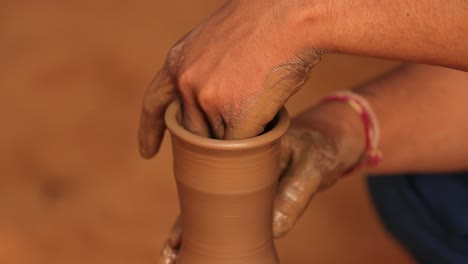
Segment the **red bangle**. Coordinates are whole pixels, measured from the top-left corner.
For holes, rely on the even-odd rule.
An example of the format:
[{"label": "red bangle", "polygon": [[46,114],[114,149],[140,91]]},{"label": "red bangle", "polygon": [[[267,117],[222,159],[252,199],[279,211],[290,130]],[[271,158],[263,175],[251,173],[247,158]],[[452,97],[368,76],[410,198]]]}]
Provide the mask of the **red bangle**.
[{"label": "red bangle", "polygon": [[380,133],[377,119],[373,110],[366,99],[354,93],[346,91],[342,91],[333,94],[322,99],[319,104],[322,103],[332,102],[334,101],[347,103],[351,108],[357,112],[361,118],[365,129],[365,150],[359,162],[349,170],[344,173],[345,176],[355,171],[363,165],[367,165],[373,167],[377,166],[382,161],[382,154],[378,147]]}]

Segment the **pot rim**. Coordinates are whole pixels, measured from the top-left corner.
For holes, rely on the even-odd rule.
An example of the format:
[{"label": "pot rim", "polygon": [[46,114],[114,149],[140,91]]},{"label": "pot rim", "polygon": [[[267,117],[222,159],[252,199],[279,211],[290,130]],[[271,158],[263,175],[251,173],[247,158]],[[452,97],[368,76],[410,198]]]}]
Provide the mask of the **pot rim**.
[{"label": "pot rim", "polygon": [[278,114],[277,113],[278,120],[274,127],[267,132],[258,136],[250,138],[237,140],[222,140],[202,137],[194,134],[186,130],[177,120],[177,115],[181,105],[179,98],[169,105],[165,113],[165,123],[171,134],[193,145],[209,149],[230,150],[234,150],[249,149],[262,146],[272,142],[278,139],[283,135],[284,135],[289,127],[290,121],[289,115],[285,107],[282,107]]}]

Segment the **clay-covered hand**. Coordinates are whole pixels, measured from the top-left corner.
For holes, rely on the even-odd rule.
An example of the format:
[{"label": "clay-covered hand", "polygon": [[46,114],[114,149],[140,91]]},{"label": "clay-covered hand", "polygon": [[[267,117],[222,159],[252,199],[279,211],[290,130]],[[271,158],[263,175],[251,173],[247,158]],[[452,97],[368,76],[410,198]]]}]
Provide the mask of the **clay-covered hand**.
[{"label": "clay-covered hand", "polygon": [[139,148],[143,157],[150,158],[158,151],[165,129],[163,115],[169,103],[180,96],[183,104],[183,125],[192,132],[202,136],[223,139],[241,139],[255,136],[262,132],[265,126],[292,95],[299,90],[307,79],[313,66],[319,62],[321,53],[317,48],[318,44],[305,43],[304,38],[310,39],[310,34],[304,33],[304,24],[300,21],[307,18],[299,15],[305,13],[298,1],[230,0],[222,7],[173,46],[167,56],[165,64],[148,89],[144,97],[139,132]]},{"label": "clay-covered hand", "polygon": [[293,119],[289,131],[282,137],[281,162],[282,171],[274,203],[273,222],[273,233],[276,238],[283,236],[288,232],[302,215],[315,194],[333,185],[338,179],[357,165],[362,159],[365,148],[365,134],[364,127],[357,113],[344,103],[327,103],[312,108]]},{"label": "clay-covered hand", "polygon": [[[316,193],[329,187],[334,183],[346,172],[360,161],[365,149],[365,131],[359,116],[348,105],[341,103],[328,103],[313,107],[292,119],[291,127],[286,134],[282,137],[280,162],[282,171],[274,203],[273,222],[273,232],[275,237],[281,237],[289,231],[301,216]],[[175,263],[181,244],[182,228],[179,218],[174,225],[164,246],[160,260],[160,264],[171,264]]]}]

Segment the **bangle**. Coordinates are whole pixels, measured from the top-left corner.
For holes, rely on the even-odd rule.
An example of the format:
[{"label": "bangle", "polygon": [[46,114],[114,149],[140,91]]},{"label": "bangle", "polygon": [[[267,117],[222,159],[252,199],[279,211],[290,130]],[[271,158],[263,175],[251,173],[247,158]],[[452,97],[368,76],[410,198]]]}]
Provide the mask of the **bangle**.
[{"label": "bangle", "polygon": [[346,91],[341,91],[330,95],[321,100],[318,104],[330,102],[343,102],[350,106],[356,113],[358,113],[363,123],[365,130],[365,149],[363,154],[357,164],[352,167],[343,174],[347,175],[355,171],[363,165],[367,165],[373,167],[377,166],[382,161],[382,154],[378,147],[380,136],[380,132],[377,119],[373,110],[365,98],[352,92]]}]

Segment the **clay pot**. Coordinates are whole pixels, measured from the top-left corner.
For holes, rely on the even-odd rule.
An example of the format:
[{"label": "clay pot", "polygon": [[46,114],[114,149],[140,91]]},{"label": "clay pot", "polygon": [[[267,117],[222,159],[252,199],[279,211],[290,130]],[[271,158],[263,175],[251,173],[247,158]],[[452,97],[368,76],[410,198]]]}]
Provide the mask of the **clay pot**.
[{"label": "clay pot", "polygon": [[282,108],[270,130],[263,134],[253,138],[241,140],[219,140],[200,137],[189,132],[180,125],[180,102],[173,102],[166,112],[165,122],[172,135],[174,169],[179,197],[183,230],[182,243],[178,264],[274,264],[278,262],[273,240],[272,227],[272,209],[275,190],[280,171],[279,164],[280,138],[289,127],[289,118],[286,110]]}]

